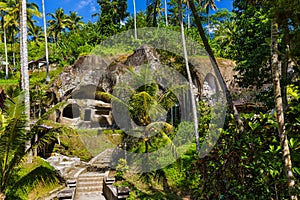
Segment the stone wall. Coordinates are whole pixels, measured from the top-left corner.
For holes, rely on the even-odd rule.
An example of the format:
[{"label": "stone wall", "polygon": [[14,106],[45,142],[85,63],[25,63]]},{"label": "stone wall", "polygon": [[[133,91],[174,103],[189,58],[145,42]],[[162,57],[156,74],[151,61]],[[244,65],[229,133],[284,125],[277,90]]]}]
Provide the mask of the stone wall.
[{"label": "stone wall", "polygon": [[103,183],[103,193],[104,195],[107,200],[125,200],[129,197],[130,189],[127,187],[117,187],[113,185],[115,181],[115,178],[113,177],[105,177]]}]

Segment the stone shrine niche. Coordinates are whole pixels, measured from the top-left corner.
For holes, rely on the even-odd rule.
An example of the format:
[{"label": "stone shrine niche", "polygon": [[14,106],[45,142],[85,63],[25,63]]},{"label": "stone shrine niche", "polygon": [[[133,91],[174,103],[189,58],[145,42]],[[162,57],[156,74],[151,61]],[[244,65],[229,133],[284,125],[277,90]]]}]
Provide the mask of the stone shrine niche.
[{"label": "stone shrine niche", "polygon": [[79,118],[80,116],[80,106],[78,104],[74,103],[70,104],[68,104],[63,110],[62,116],[66,118],[72,119]]}]

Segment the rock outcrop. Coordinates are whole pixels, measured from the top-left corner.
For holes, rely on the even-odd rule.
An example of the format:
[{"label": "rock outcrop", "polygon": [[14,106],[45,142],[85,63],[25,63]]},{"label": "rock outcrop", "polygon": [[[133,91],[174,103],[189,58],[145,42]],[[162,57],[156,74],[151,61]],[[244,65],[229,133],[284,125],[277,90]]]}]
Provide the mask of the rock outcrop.
[{"label": "rock outcrop", "polygon": [[[111,127],[115,124],[112,115],[111,105],[108,98],[104,93],[112,93],[114,86],[125,72],[132,66],[138,73],[142,64],[148,64],[151,70],[158,70],[162,66],[159,53],[152,47],[144,45],[137,49],[133,54],[120,56],[116,58],[109,58],[93,55],[80,57],[73,66],[67,67],[54,81],[49,90],[49,96],[51,96],[53,104],[66,100],[68,104],[60,110],[56,112],[58,116],[52,118],[62,123],[84,128],[101,127]],[[220,86],[218,86],[209,58],[193,58],[190,62],[194,67],[193,78],[195,86],[195,93],[204,93],[208,99],[211,94],[216,92]],[[229,88],[234,84],[233,77],[234,73],[233,71],[234,63],[226,60],[219,60],[221,71]],[[203,91],[203,85],[208,86]]]}]

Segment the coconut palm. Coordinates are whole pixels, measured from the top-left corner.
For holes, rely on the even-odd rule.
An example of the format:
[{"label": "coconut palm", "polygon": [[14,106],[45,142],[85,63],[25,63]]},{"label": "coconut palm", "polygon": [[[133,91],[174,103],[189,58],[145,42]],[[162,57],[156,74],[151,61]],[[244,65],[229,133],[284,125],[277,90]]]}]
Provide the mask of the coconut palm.
[{"label": "coconut palm", "polygon": [[20,95],[15,97],[12,99],[6,99],[3,109],[0,109],[0,171],[1,169],[0,178],[0,200],[5,199],[5,194],[9,185],[16,183],[11,181],[13,174],[15,174],[24,159],[32,149],[37,147],[41,148],[44,144],[58,140],[57,139],[57,133],[61,133],[65,134],[69,130],[66,128],[61,126],[50,129],[47,134],[41,136],[33,145],[26,149],[26,142],[34,138],[35,133],[39,132],[40,126],[45,119],[48,119],[50,112],[51,114],[54,110],[63,105],[63,103],[59,104],[55,106],[46,113],[35,123],[30,131],[27,130],[28,119],[27,115],[24,111],[25,109],[24,100],[25,92],[23,91]]},{"label": "coconut palm", "polygon": [[31,26],[29,24],[28,29],[28,34],[31,38],[32,42],[33,40],[39,47],[39,43],[42,42],[43,38],[42,28],[39,26],[35,26],[37,25]]},{"label": "coconut palm", "polygon": [[49,61],[48,44],[47,31],[46,24],[46,20],[45,5],[44,0],[42,0],[42,7],[43,23],[44,34],[45,44],[45,52],[46,56],[45,54],[46,60],[46,83],[49,83],[50,82],[49,69]]},{"label": "coconut palm", "polygon": [[13,100],[14,101],[8,100],[5,103],[5,109],[0,111],[0,139],[0,171],[1,169],[0,178],[0,199],[5,199],[5,192],[15,168],[18,166],[24,157],[28,152],[28,147],[24,152],[25,146],[25,142],[29,140],[30,136],[26,133],[25,126],[28,117],[24,113],[24,106],[23,102],[24,96],[24,92],[23,94]]},{"label": "coconut palm", "polygon": [[76,30],[80,27],[84,25],[84,22],[82,20],[82,16],[78,16],[78,13],[76,12],[70,11],[69,20],[69,24],[67,26],[68,29],[71,30]]},{"label": "coconut palm", "polygon": [[61,34],[61,32],[64,32],[70,23],[71,21],[69,17],[65,14],[63,9],[61,8],[58,9],[54,12],[56,13],[49,13],[48,15],[52,17],[52,19],[48,20],[49,26],[49,31],[53,33],[54,37],[53,39],[55,43],[57,41]]},{"label": "coconut palm", "polygon": [[133,4],[134,14],[134,34],[136,40],[137,38],[137,27],[136,12],[136,4],[135,0],[133,0]]},{"label": "coconut palm", "polygon": [[162,10],[160,9],[161,5],[161,0],[147,0],[147,9],[146,7],[147,18],[149,22],[152,21],[152,26],[157,26],[157,16],[160,15],[161,15]]},{"label": "coconut palm", "polygon": [[178,0],[178,4],[179,18],[181,34],[182,44],[184,55],[186,70],[188,77],[188,79],[189,83],[192,106],[194,125],[195,136],[196,142],[196,149],[198,153],[200,150],[199,136],[198,129],[198,125],[197,110],[195,96],[193,92],[193,83],[189,66],[187,51],[184,33],[183,16],[182,8],[182,4],[181,0]]},{"label": "coconut palm", "polygon": [[186,4],[186,10],[187,20],[188,28],[190,28],[190,23],[191,25],[190,20],[190,8],[188,0],[187,0],[182,1]]},{"label": "coconut palm", "polygon": [[5,78],[8,79],[8,61],[7,44],[7,36],[6,32],[7,33],[5,25],[5,16],[6,12],[5,12],[7,9],[7,4],[3,2],[0,2],[1,21],[1,25],[3,30],[3,34],[5,34],[3,36],[5,52]]},{"label": "coconut palm", "polygon": [[195,4],[193,0],[189,0],[189,4],[199,33],[204,45],[204,47],[208,54],[215,72],[218,80],[221,84],[223,88],[222,88],[225,93],[227,102],[229,107],[229,112],[233,113],[234,116],[238,127],[239,128],[239,132],[243,133],[245,129],[242,121],[236,108],[233,103],[232,97],[224,80],[222,76],[212,50],[210,46],[204,30],[202,26],[202,23],[197,11]]},{"label": "coconut palm", "polygon": [[203,9],[205,9],[207,16],[207,23],[209,35],[210,37],[210,26],[209,15],[209,11],[210,9],[215,10],[217,10],[216,3],[215,5],[215,0],[203,0],[202,2],[201,0],[201,5]]},{"label": "coconut palm", "polygon": [[[7,6],[6,9],[5,22],[4,26],[5,26],[8,33],[7,35],[9,36],[11,44],[11,48],[13,49],[13,44],[15,43],[18,31],[19,31],[20,13],[20,2],[15,0],[10,0],[5,2]],[[41,17],[41,15],[38,9],[38,6],[34,3],[28,3],[26,4],[27,10],[26,8],[27,16],[27,20],[30,27],[33,27],[35,22],[33,19],[33,16],[40,17]],[[13,62],[15,66],[15,53],[13,50]]]},{"label": "coconut palm", "polygon": [[[165,149],[162,148],[167,148],[167,151],[172,153],[172,156],[177,157],[177,148],[172,139],[174,136],[174,126],[166,120],[167,112],[174,107],[178,100],[172,91],[186,89],[186,85],[177,85],[162,91],[153,78],[153,71],[148,66],[144,65],[139,69],[139,73],[132,69],[130,69],[124,76],[125,78],[121,80],[114,88],[114,95],[101,92],[102,94],[111,97],[114,109],[123,117],[120,122],[116,117],[115,119],[122,130],[126,130],[126,134],[123,139],[122,146],[126,145],[126,149],[130,152],[137,152],[144,156],[141,157],[144,164],[142,164],[141,169],[147,176],[151,165],[155,164],[152,162],[158,162],[158,158],[153,158],[153,154],[150,153]],[[130,165],[142,160],[133,158],[129,160]],[[162,163],[155,163],[156,166]],[[125,97],[129,94],[130,98]],[[136,156],[134,154],[128,157]],[[131,79],[129,82],[127,78]],[[135,88],[138,84],[139,87]]]},{"label": "coconut palm", "polygon": [[164,7],[165,15],[165,23],[167,27],[168,25],[168,9],[167,0],[164,0],[164,5],[165,9]]},{"label": "coconut palm", "polygon": [[[26,122],[25,126],[26,132],[30,132],[30,127],[29,123],[30,119],[30,104],[29,83],[28,63],[28,59],[27,32],[27,4],[26,0],[22,0],[20,6],[20,55],[21,75],[22,75],[21,79],[21,83],[22,89],[24,92],[24,98],[25,110]],[[31,144],[30,140],[28,140],[25,151],[30,148]],[[28,162],[32,162],[31,157],[30,155]]]}]

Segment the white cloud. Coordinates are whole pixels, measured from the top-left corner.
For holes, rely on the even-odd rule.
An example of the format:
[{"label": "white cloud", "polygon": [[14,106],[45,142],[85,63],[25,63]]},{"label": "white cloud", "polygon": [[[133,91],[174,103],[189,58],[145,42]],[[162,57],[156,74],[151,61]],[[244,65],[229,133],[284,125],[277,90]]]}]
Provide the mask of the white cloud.
[{"label": "white cloud", "polygon": [[95,6],[93,2],[93,0],[81,0],[78,4],[76,8],[76,11],[78,11],[87,7],[89,7],[89,10],[93,12],[95,11],[93,10],[96,10]]}]

